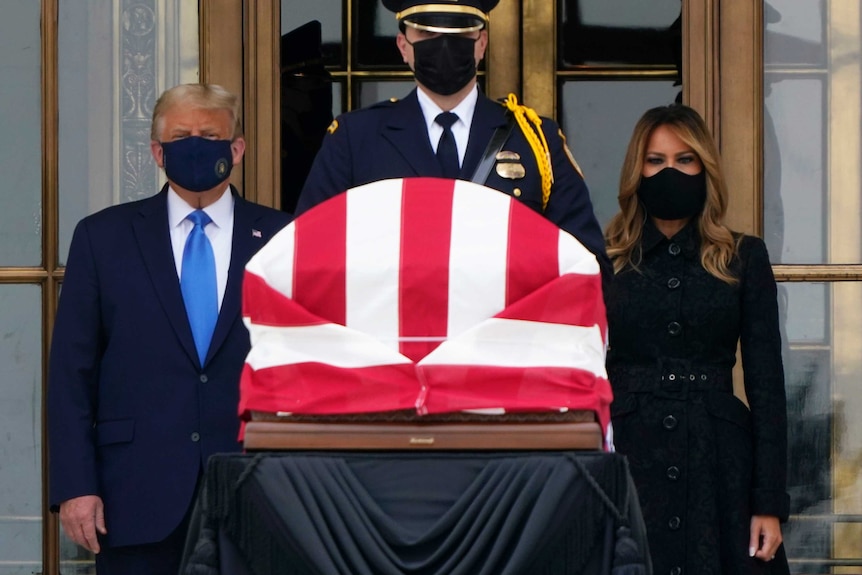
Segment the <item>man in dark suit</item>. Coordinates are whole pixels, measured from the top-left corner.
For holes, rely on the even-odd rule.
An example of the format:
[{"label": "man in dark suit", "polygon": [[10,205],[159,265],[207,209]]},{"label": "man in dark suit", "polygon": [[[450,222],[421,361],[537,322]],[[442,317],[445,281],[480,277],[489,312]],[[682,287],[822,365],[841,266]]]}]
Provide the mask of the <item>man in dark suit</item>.
[{"label": "man in dark suit", "polygon": [[248,259],[290,220],[287,214],[242,200],[227,181],[232,167],[240,162],[246,146],[240,128],[238,99],[217,85],[191,84],[174,87],[160,96],[153,113],[151,147],[156,163],[165,170],[168,184],[154,197],[105,209],[80,221],[73,236],[52,341],[47,402],[51,508],[59,511],[62,527],[71,540],[95,553],[98,574],[176,574],[192,505],[206,459],[213,453],[238,450],[238,382],[250,341],[240,313],[242,275]]},{"label": "man in dark suit", "polygon": [[576,237],[597,256],[606,276],[610,276],[610,266],[605,253],[603,236],[594,214],[587,187],[556,122],[539,117],[511,96],[503,104],[484,96],[477,87],[477,65],[484,56],[488,40],[487,27],[489,12],[500,0],[383,0],[384,7],[397,13],[400,31],[395,41],[403,59],[413,71],[418,87],[402,100],[384,102],[339,116],[331,125],[300,195],[296,213],[300,214],[324,200],[353,187],[380,179],[421,176],[458,178],[475,181],[518,198]]}]

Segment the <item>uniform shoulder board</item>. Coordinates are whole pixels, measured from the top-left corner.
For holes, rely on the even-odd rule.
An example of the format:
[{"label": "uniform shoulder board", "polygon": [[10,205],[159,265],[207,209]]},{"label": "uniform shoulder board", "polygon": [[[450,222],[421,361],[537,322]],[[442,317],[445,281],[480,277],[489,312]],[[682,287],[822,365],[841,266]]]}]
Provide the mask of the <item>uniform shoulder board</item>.
[{"label": "uniform shoulder board", "polygon": [[391,106],[399,101],[399,98],[393,97],[386,100],[373,104],[368,108],[374,109],[379,108],[383,108]]},{"label": "uniform shoulder board", "polygon": [[567,143],[566,137],[562,131],[562,129],[558,129],[558,134],[561,139],[563,144],[563,148],[566,154],[572,165],[582,179],[585,179],[584,174],[570,149]]}]

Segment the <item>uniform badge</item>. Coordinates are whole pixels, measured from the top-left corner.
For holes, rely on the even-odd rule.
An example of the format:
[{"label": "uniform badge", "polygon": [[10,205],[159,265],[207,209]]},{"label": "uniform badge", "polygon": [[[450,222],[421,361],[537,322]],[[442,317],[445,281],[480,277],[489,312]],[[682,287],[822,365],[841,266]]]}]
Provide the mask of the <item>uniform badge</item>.
[{"label": "uniform badge", "polygon": [[520,161],[520,156],[517,152],[509,151],[504,151],[497,152],[496,157],[496,161]]},{"label": "uniform badge", "polygon": [[333,120],[332,122],[327,129],[328,134],[332,134],[338,129],[339,125],[337,120]]},{"label": "uniform badge", "polygon": [[507,162],[501,162],[496,165],[496,171],[499,176],[506,179],[520,179],[526,176],[526,172],[524,167],[521,163]]},{"label": "uniform badge", "polygon": [[521,162],[521,156],[516,152],[503,150],[497,153],[495,158],[497,161],[495,168],[496,172],[500,177],[513,180],[522,178],[527,174],[524,166]]}]

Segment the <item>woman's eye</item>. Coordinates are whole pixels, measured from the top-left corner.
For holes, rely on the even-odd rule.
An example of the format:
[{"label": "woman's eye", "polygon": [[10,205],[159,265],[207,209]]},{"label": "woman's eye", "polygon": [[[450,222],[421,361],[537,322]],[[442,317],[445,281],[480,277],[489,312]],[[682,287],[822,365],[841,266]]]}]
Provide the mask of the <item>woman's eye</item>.
[{"label": "woman's eye", "polygon": [[651,157],[646,159],[647,163],[654,165],[659,165],[663,163],[665,161],[661,158],[655,157]]}]

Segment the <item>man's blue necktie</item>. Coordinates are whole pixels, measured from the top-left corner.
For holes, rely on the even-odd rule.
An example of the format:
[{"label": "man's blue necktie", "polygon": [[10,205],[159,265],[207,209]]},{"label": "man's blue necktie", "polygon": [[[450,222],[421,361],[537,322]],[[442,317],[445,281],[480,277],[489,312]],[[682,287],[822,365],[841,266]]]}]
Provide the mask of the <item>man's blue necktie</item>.
[{"label": "man's blue necktie", "polygon": [[187,313],[201,365],[205,362],[206,356],[218,316],[218,296],[214,252],[203,228],[213,220],[202,210],[196,210],[187,217],[194,225],[184,247],[180,283]]},{"label": "man's blue necktie", "polygon": [[460,171],[460,163],[456,144],[454,136],[451,130],[451,126],[458,120],[458,116],[454,113],[450,112],[442,112],[435,118],[435,122],[443,127],[443,132],[438,142],[436,154],[442,169],[443,176],[447,178],[454,179],[458,178]]}]

